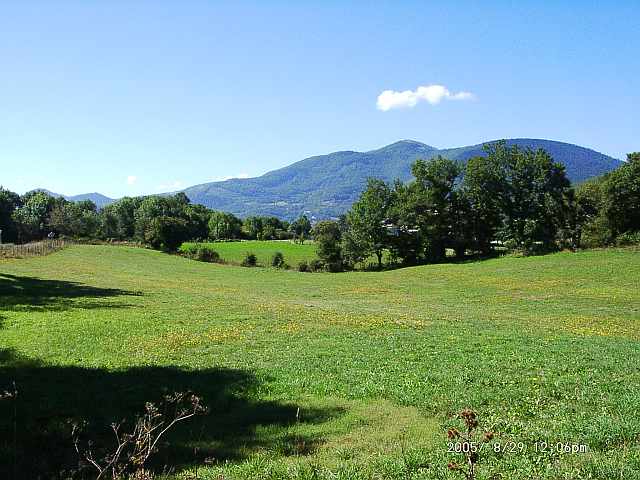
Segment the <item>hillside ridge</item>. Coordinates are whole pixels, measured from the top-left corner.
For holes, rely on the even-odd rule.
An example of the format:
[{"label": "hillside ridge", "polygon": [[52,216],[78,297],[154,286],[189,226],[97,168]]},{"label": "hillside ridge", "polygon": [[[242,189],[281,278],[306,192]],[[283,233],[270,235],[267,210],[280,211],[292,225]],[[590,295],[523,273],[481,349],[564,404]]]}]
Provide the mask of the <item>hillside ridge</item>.
[{"label": "hillside ridge", "polygon": [[[474,156],[485,154],[483,147],[497,140],[468,146],[440,149],[414,140],[404,139],[376,149],[362,152],[347,150],[312,156],[256,177],[204,183],[181,190],[193,201],[214,209],[229,211],[242,217],[252,215],[271,215],[291,219],[303,213],[318,218],[332,218],[343,214],[357,198],[369,177],[377,177],[390,182],[396,179],[407,181],[411,178],[411,164],[418,158],[428,159],[440,155],[463,162]],[[542,139],[524,138],[506,139],[509,145],[517,145],[524,148],[543,148],[557,161],[565,165],[568,177],[576,183],[612,170],[621,164],[619,160],[588,148],[568,143]]]}]

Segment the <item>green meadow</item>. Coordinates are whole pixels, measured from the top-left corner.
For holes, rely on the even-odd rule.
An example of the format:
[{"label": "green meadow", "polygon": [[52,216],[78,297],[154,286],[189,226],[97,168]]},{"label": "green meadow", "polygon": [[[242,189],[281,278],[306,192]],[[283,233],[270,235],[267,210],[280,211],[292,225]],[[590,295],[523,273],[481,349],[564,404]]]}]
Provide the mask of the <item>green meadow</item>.
[{"label": "green meadow", "polygon": [[[303,261],[310,261],[316,258],[316,248],[312,241],[308,241],[303,244],[298,244],[288,240],[268,240],[264,241],[252,240],[247,240],[243,241],[217,242],[205,242],[205,244],[220,254],[221,259],[229,263],[240,264],[248,253],[252,253],[256,255],[258,264],[262,266],[270,266],[273,255],[277,252],[281,252],[284,256],[285,261],[291,268],[296,268],[298,264]],[[193,242],[187,242],[185,246],[193,245]]]},{"label": "green meadow", "polygon": [[[462,461],[462,455],[448,452],[447,428],[461,426],[457,413],[467,406],[477,411],[481,429],[496,432],[491,444],[481,451],[477,479],[640,479],[640,251],[636,249],[597,250],[523,258],[506,257],[477,262],[424,266],[381,272],[309,273],[202,263],[145,249],[108,246],[75,246],[44,257],[0,261],[0,391],[15,381],[19,394],[16,400],[0,400],[0,478],[64,478],[77,463],[70,437],[70,419],[85,419],[98,442],[108,442],[108,424],[141,413],[145,402],[158,400],[164,392],[191,390],[202,396],[209,415],[192,419],[170,433],[155,459],[158,471],[170,465],[169,479],[428,479],[463,478],[446,467],[449,461]],[[253,251],[264,264],[276,246],[291,266],[314,255],[314,245],[229,243],[215,244],[222,258],[238,262],[246,251]],[[578,454],[540,447],[541,443],[585,446]],[[494,452],[493,444],[519,446],[504,452]]]}]

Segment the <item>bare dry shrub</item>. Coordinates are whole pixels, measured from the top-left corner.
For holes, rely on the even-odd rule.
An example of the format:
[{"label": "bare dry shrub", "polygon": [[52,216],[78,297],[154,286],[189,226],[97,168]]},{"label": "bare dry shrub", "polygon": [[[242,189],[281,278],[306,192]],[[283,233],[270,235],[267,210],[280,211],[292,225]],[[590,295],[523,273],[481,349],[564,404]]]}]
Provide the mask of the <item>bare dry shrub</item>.
[{"label": "bare dry shrub", "polygon": [[107,478],[114,480],[129,478],[137,480],[149,480],[153,478],[152,472],[146,468],[149,460],[158,449],[160,440],[177,424],[198,415],[206,414],[206,408],[202,403],[200,397],[188,392],[166,395],[159,405],[150,402],[146,403],[144,413],[136,418],[133,428],[129,431],[123,431],[124,422],[115,423],[111,424],[114,442],[111,448],[101,455],[97,455],[94,443],[90,440],[83,441],[81,437],[87,423],[74,423],[72,427],[72,436],[75,449],[81,460],[81,466],[95,469],[96,475],[96,480]]}]

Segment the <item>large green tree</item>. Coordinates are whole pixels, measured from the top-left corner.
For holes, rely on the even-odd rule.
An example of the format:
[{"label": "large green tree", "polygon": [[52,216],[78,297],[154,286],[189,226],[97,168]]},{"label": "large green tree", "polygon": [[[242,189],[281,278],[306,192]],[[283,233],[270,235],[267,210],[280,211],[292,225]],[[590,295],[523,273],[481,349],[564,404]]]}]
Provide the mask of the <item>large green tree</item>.
[{"label": "large green tree", "polygon": [[469,159],[465,167],[462,191],[471,211],[469,218],[469,225],[472,248],[483,254],[489,254],[492,249],[492,243],[496,238],[503,219],[501,198],[506,187],[500,161],[491,156],[479,156]]},{"label": "large green tree", "polygon": [[164,216],[160,216],[152,219],[146,228],[144,237],[145,243],[155,248],[170,251],[175,251],[185,241],[189,240],[189,227],[186,221],[180,218]]},{"label": "large green tree", "polygon": [[301,215],[299,218],[290,224],[290,229],[294,236],[294,240],[302,244],[311,231],[312,227],[311,223],[309,219],[306,215]]},{"label": "large green tree", "polygon": [[505,219],[501,233],[504,240],[511,241],[518,248],[522,248],[526,251],[531,251],[535,244],[541,244],[545,250],[551,249],[568,204],[566,198],[570,190],[570,183],[566,176],[564,166],[556,162],[543,150],[522,150],[514,146],[506,149],[503,166],[506,183],[501,198],[503,204]]},{"label": "large green tree", "polygon": [[209,237],[214,240],[227,240],[240,238],[242,231],[242,220],[230,213],[216,211],[211,214],[208,224],[209,232]]},{"label": "large green tree", "polygon": [[22,242],[40,239],[47,235],[46,228],[49,215],[53,207],[58,203],[56,199],[45,192],[39,191],[32,191],[21,197],[21,205],[13,212],[13,218],[18,229],[18,240]]},{"label": "large green tree", "polygon": [[313,228],[312,233],[316,246],[317,255],[330,271],[337,271],[342,270],[343,266],[341,244],[341,230],[338,222],[326,220],[317,223]]},{"label": "large green tree", "polygon": [[105,207],[101,212],[101,220],[102,235],[106,238],[111,238],[119,240],[129,240],[134,238],[136,231],[136,211],[140,206],[144,197],[124,197]]},{"label": "large green tree", "polygon": [[150,196],[142,198],[134,213],[135,225],[135,235],[139,240],[144,241],[151,224],[156,219],[162,217],[179,219],[184,221],[189,229],[188,221],[189,219],[188,211],[190,207],[190,202],[187,196],[183,193],[179,193],[171,196]]},{"label": "large green tree", "polygon": [[261,239],[262,234],[263,222],[263,218],[256,216],[251,216],[244,219],[242,227],[242,231],[245,237],[249,239]]},{"label": "large green tree", "polygon": [[428,161],[418,160],[412,165],[412,170],[415,180],[410,184],[405,207],[411,209],[413,213],[413,220],[420,231],[426,257],[428,261],[435,262],[442,261],[446,255],[446,248],[451,238],[452,224],[454,220],[453,211],[453,200],[456,181],[461,172],[460,166],[454,161],[441,156],[437,157]]},{"label": "large green tree", "polygon": [[480,222],[476,235],[480,246],[486,249],[486,242],[494,234],[507,245],[528,252],[540,249],[548,250],[554,247],[559,233],[569,221],[573,204],[570,199],[571,191],[570,183],[566,176],[564,166],[556,162],[543,150],[520,149],[516,146],[507,146],[506,142],[500,141],[486,147],[487,153],[486,159],[474,159],[465,174],[464,187]]},{"label": "large green tree", "polygon": [[376,256],[379,268],[382,268],[382,257],[389,244],[388,237],[388,230],[389,210],[392,203],[392,191],[384,181],[370,178],[365,189],[346,215],[346,230],[343,236],[343,244],[344,254],[350,263],[357,263],[372,255]]},{"label": "large green tree", "polygon": [[18,231],[13,216],[15,211],[21,204],[21,200],[18,194],[3,188],[0,185],[0,230],[2,230],[0,241],[6,243],[14,243],[17,239]]},{"label": "large green tree", "polygon": [[100,232],[100,220],[96,206],[92,201],[88,200],[77,202],[70,202],[63,199],[57,199],[49,214],[47,225],[48,229],[58,234],[74,237],[90,238],[94,238],[98,236]]},{"label": "large green tree", "polygon": [[468,250],[479,251],[478,240],[475,234],[476,224],[475,217],[471,202],[469,198],[462,189],[457,189],[452,192],[449,210],[450,225],[448,246],[453,249],[457,258],[462,259]]},{"label": "large green tree", "polygon": [[278,238],[279,233],[282,232],[284,226],[282,221],[276,217],[272,216],[267,217],[263,217],[262,221],[262,225],[261,240],[270,240]]},{"label": "large green tree", "polygon": [[609,223],[614,237],[624,233],[640,231],[640,152],[628,154],[626,163],[607,175],[603,188],[603,195],[604,213]]},{"label": "large green tree", "polygon": [[391,259],[393,263],[400,263],[404,265],[415,265],[424,258],[424,249],[422,239],[422,233],[418,227],[418,223],[417,213],[413,206],[415,201],[414,190],[411,184],[407,185],[396,179],[394,183],[392,191],[392,201],[389,209],[390,229],[388,241]]},{"label": "large green tree", "polygon": [[210,219],[211,211],[203,205],[187,203],[184,207],[181,217],[187,222],[188,232],[189,238],[192,239],[203,240],[208,238],[209,232],[208,223]]}]

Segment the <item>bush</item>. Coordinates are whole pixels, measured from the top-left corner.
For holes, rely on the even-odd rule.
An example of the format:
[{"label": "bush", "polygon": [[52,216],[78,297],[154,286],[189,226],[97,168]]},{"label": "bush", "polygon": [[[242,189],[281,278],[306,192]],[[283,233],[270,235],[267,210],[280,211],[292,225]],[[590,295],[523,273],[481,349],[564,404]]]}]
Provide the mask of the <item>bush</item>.
[{"label": "bush", "polygon": [[309,270],[312,272],[316,272],[323,271],[324,269],[324,263],[319,259],[313,259],[309,264]]},{"label": "bush", "polygon": [[621,246],[640,245],[640,231],[635,232],[626,232],[620,235],[616,239],[616,245]]},{"label": "bush", "polygon": [[301,272],[308,272],[309,270],[309,266],[307,262],[308,261],[302,261],[298,263],[298,271]]},{"label": "bush", "polygon": [[194,259],[199,261],[213,263],[220,263],[221,259],[219,253],[209,247],[205,246],[200,246],[196,251]]},{"label": "bush", "polygon": [[253,267],[257,266],[257,259],[256,255],[250,252],[247,252],[241,264],[242,266],[247,267]]},{"label": "bush", "polygon": [[184,244],[179,248],[179,252],[188,258],[199,261],[211,263],[222,263],[222,260],[218,252],[208,245],[196,243],[189,244]]},{"label": "bush", "polygon": [[[192,254],[198,246],[198,244],[192,243],[183,243],[178,249],[178,253],[188,257]],[[107,241],[111,242],[111,239]],[[116,243],[115,239],[113,243]]]},{"label": "bush", "polygon": [[284,255],[280,252],[275,252],[271,260],[271,266],[277,268],[284,268],[285,263],[284,259]]},{"label": "bush", "polygon": [[344,271],[344,266],[342,261],[335,261],[326,264],[326,268],[329,272],[334,273],[340,272]]},{"label": "bush", "polygon": [[285,230],[279,229],[275,232],[276,239],[281,240],[290,240],[294,238],[294,235],[290,232]]},{"label": "bush", "polygon": [[584,248],[594,248],[606,246],[612,243],[612,233],[608,221],[604,215],[599,215],[592,219],[582,227],[580,246]]}]

